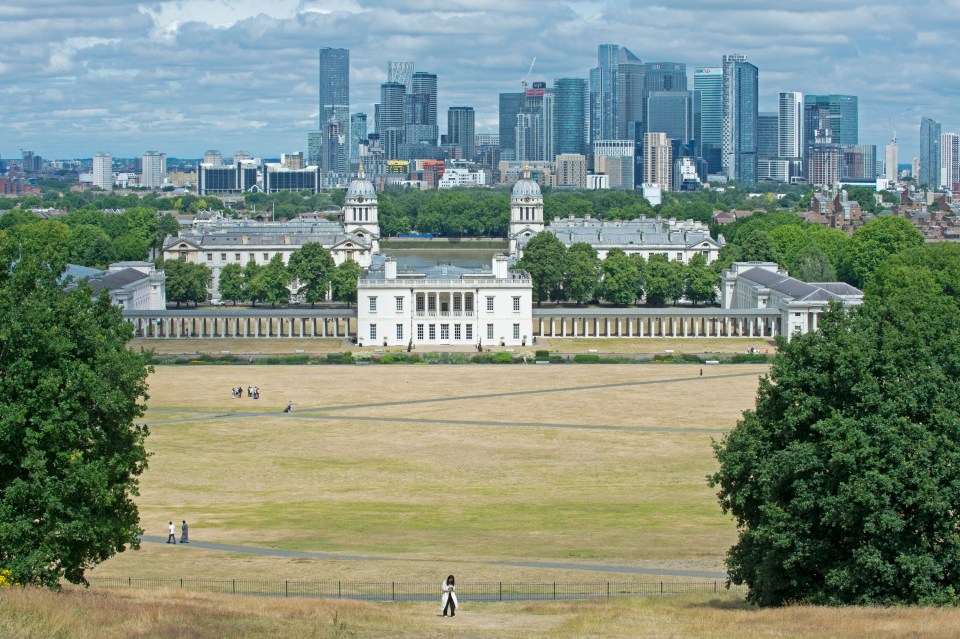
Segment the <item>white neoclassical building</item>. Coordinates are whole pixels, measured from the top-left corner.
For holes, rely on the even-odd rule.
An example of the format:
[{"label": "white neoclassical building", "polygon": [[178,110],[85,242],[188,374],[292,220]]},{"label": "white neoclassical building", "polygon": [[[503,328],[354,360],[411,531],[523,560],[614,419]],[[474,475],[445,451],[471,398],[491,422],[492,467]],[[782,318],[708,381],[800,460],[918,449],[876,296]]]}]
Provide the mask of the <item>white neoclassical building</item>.
[{"label": "white neoclassical building", "polygon": [[213,298],[219,297],[218,288],[220,270],[229,263],[236,263],[244,266],[251,261],[263,266],[279,253],[286,264],[292,254],[308,242],[319,243],[330,251],[336,265],[348,260],[353,260],[363,267],[370,267],[372,256],[378,253],[380,236],[377,196],[374,186],[364,175],[361,167],[360,177],[352,182],[345,196],[342,223],[321,219],[297,219],[280,222],[261,222],[221,218],[203,221],[189,229],[181,231],[178,237],[168,236],[163,245],[163,259],[180,259],[208,266],[213,273],[209,291]]},{"label": "white neoclassical building", "polygon": [[69,265],[64,275],[67,290],[73,289],[79,281],[86,281],[96,294],[106,290],[113,304],[127,311],[153,311],[166,309],[165,276],[163,271],[157,270],[152,262],[129,261],[110,264],[108,270],[104,271],[75,265]]},{"label": "white neoclassical building", "polygon": [[659,215],[655,219],[643,218],[626,221],[604,221],[586,216],[582,218],[569,217],[565,219],[555,217],[551,223],[545,225],[543,197],[539,186],[531,177],[529,170],[525,170],[521,178],[514,185],[511,198],[509,236],[511,256],[522,259],[524,246],[537,234],[543,232],[553,233],[568,248],[575,243],[587,243],[594,247],[600,259],[604,259],[611,249],[620,249],[629,254],[640,254],[646,259],[655,254],[665,255],[669,260],[677,260],[687,263],[696,254],[705,255],[707,263],[713,263],[724,243],[722,236],[717,241],[711,237],[708,226],[693,220],[662,219]]},{"label": "white neoclassical building", "polygon": [[787,337],[817,331],[820,316],[831,302],[838,301],[848,307],[860,305],[863,300],[863,291],[843,282],[807,283],[791,277],[775,263],[765,262],[736,262],[723,274],[721,288],[721,305],[723,309],[776,309],[780,314],[780,334]]},{"label": "white neoclassical building", "polygon": [[493,345],[520,346],[532,343],[532,286],[529,274],[523,271],[509,269],[507,255],[495,255],[490,270],[441,265],[416,271],[398,269],[396,259],[390,256],[375,260],[375,264],[362,275],[358,283],[357,338],[359,345],[405,345]]}]

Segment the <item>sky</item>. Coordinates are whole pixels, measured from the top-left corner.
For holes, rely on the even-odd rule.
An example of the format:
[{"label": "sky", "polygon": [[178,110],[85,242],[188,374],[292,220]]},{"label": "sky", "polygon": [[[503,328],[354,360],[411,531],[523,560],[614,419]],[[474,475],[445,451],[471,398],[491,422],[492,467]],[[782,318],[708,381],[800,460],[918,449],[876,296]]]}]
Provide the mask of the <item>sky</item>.
[{"label": "sky", "polygon": [[760,111],[775,111],[778,92],[847,93],[859,96],[861,143],[885,146],[896,127],[902,163],[919,153],[919,121],[925,115],[943,123],[943,132],[960,130],[960,65],[952,64],[960,50],[960,0],[856,1],[840,0],[699,0],[642,1],[604,0],[419,0],[410,3],[382,0],[184,0],[149,2],[122,0],[33,0],[0,5],[0,158],[18,157],[22,148],[49,158],[91,157],[98,150],[129,158],[153,149],[177,157],[200,157],[206,149],[219,149],[226,157],[241,149],[266,158],[306,149],[307,133],[318,128],[318,47],[347,47],[351,56],[351,109],[372,115],[388,60],[414,60],[416,70],[438,74],[438,116],[443,133],[448,105],[474,106],[477,132],[496,132],[498,93],[519,90],[535,57],[531,81],[586,76],[597,63],[597,44],[624,45],[644,61],[684,62],[691,77],[696,66],[719,66],[723,53],[742,53],[759,68]]}]

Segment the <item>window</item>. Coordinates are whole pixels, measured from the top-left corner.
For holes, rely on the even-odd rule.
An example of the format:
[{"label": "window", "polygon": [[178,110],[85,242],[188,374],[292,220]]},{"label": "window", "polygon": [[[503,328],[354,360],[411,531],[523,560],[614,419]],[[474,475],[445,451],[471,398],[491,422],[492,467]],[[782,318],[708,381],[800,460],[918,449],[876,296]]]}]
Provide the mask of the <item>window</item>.
[{"label": "window", "polygon": [[520,310],[520,297],[515,295],[512,299],[512,307],[514,312],[519,312]]},{"label": "window", "polygon": [[253,253],[249,253],[249,260],[247,261],[255,261],[255,254]]},{"label": "window", "polygon": [[516,340],[520,339],[520,324],[516,323],[514,324],[513,325],[513,339]]},{"label": "window", "polygon": [[403,340],[403,324],[397,324],[396,327],[396,339],[399,340]]},{"label": "window", "polygon": [[454,327],[454,340],[461,340],[461,324],[455,324]]},{"label": "window", "polygon": [[676,252],[676,261],[683,261],[683,254],[682,252],[678,252],[677,254]]},{"label": "window", "polygon": [[469,312],[473,312],[473,294],[468,294],[464,296],[464,307],[465,311]]},{"label": "window", "polygon": [[453,295],[453,308],[454,312],[460,312],[462,307],[462,298],[458,295]]},{"label": "window", "polygon": [[213,254],[211,253],[207,253],[206,256],[207,261],[212,261],[213,259]]},{"label": "window", "polygon": [[487,339],[490,340],[494,340],[494,325],[492,324],[488,324],[486,325],[487,331]]},{"label": "window", "polygon": [[237,263],[238,262],[241,260],[241,254],[239,253],[235,253],[234,255],[234,259]]},{"label": "window", "polygon": [[396,297],[395,300],[396,311],[399,312],[403,312],[403,306],[404,298],[402,297]]},{"label": "window", "polygon": [[424,338],[424,324],[417,324],[417,340],[421,342]]},{"label": "window", "polygon": [[416,312],[420,313],[424,312],[425,306],[424,294],[417,294],[416,299]]},{"label": "window", "polygon": [[429,340],[433,341],[436,340],[436,325],[434,324],[429,324],[428,327],[428,332]]},{"label": "window", "polygon": [[427,304],[428,302],[428,308],[427,306],[429,312],[436,312],[436,296],[432,294],[428,296]]},{"label": "window", "polygon": [[263,257],[264,261],[269,261],[270,258],[268,253],[264,252],[266,253],[263,253]]},{"label": "window", "polygon": [[377,313],[377,296],[373,296],[369,298],[369,312],[373,313]]},{"label": "window", "polygon": [[449,341],[449,324],[440,324],[440,337],[441,341]]},{"label": "window", "polygon": [[465,339],[469,341],[472,341],[473,337],[472,324],[467,324],[465,328]]},{"label": "window", "polygon": [[227,259],[227,254],[225,253],[221,253],[220,260],[225,262]]},{"label": "window", "polygon": [[486,309],[489,313],[494,311],[494,297],[492,296],[487,296],[486,299]]},{"label": "window", "polygon": [[374,342],[377,338],[377,325],[372,323],[369,327],[369,339]]}]

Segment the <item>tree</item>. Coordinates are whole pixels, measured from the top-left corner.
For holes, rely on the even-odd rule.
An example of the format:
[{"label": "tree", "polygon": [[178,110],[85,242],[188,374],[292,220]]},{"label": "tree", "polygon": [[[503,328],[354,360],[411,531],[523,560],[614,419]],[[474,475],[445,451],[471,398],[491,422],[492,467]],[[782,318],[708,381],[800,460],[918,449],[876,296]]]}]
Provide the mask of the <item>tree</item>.
[{"label": "tree", "polygon": [[821,317],[820,330],[782,342],[768,378],[762,378],[754,410],[746,411],[737,426],[714,446],[720,468],[711,478],[724,512],[733,514],[740,536],[726,558],[731,581],[749,585],[748,600],[765,606],[793,602],[817,604],[869,604],[958,603],[960,588],[960,540],[955,513],[960,512],[960,318],[957,300],[946,294],[928,269],[899,265],[889,280],[850,314],[835,306]]},{"label": "tree", "polygon": [[891,215],[885,215],[870,221],[865,226],[855,231],[840,269],[840,274],[844,281],[859,287],[865,286],[871,275],[878,270],[887,258],[907,249],[922,245],[924,241],[923,236],[907,218]]},{"label": "tree", "polygon": [[332,296],[335,301],[344,302],[348,304],[356,303],[357,297],[357,283],[363,269],[353,260],[348,259],[336,267],[333,272],[331,279]]},{"label": "tree", "polygon": [[641,287],[640,273],[635,262],[620,249],[611,249],[601,264],[603,276],[601,283],[601,291],[602,297],[611,303],[618,305],[624,305],[633,304],[636,300],[637,294]]},{"label": "tree", "polygon": [[148,256],[149,246],[149,242],[138,234],[132,233],[127,233],[114,239],[112,243],[113,251],[116,259],[120,261],[140,261],[145,260]]},{"label": "tree", "polygon": [[567,249],[555,234],[547,232],[543,232],[536,235],[528,241],[523,250],[523,258],[517,263],[518,267],[527,271],[531,275],[533,287],[533,298],[539,304],[546,300],[559,300],[564,274]]},{"label": "tree", "polygon": [[255,262],[252,258],[243,269],[243,287],[244,298],[248,300],[255,306],[256,302],[264,299],[265,292],[262,288],[262,280],[258,278],[258,274],[262,267]]},{"label": "tree", "polygon": [[740,261],[746,261],[775,262],[779,262],[775,247],[768,232],[764,230],[756,230],[745,235],[741,235],[738,243],[740,250]]},{"label": "tree", "polygon": [[644,284],[647,303],[652,306],[664,306],[667,300],[674,300],[682,296],[684,288],[684,283],[681,264],[678,270],[679,263],[671,263],[664,254],[652,254],[649,259]]},{"label": "tree", "polygon": [[297,251],[292,254],[289,260],[288,268],[298,284],[297,294],[303,295],[306,302],[310,303],[312,307],[326,296],[332,271],[335,266],[333,258],[328,250],[318,243],[311,242],[305,244]]},{"label": "tree", "polygon": [[797,263],[787,269],[793,277],[806,282],[831,282],[836,280],[836,271],[826,254],[816,244],[808,244],[800,249],[797,258]]},{"label": "tree", "polygon": [[127,548],[139,548],[139,511],[132,498],[138,494],[138,478],[148,465],[144,443],[149,429],[133,422],[145,413],[147,354],[126,349],[133,331],[106,294],[95,298],[85,283],[67,292],[56,283],[62,269],[27,252],[11,271],[11,261],[3,261],[0,299],[0,382],[6,390],[0,399],[0,566],[11,571],[14,581],[59,589],[61,580],[85,584],[85,571]]},{"label": "tree", "polygon": [[596,250],[588,243],[573,243],[567,251],[566,268],[563,281],[563,291],[566,298],[574,300],[579,304],[589,302],[595,298],[600,277],[600,263]]},{"label": "tree", "polygon": [[290,294],[289,285],[291,280],[291,276],[285,265],[281,254],[277,252],[268,263],[259,269],[255,277],[255,288],[262,292],[261,299],[273,306],[279,303],[289,302]]},{"label": "tree", "polygon": [[176,302],[179,309],[181,303],[190,302],[198,303],[207,300],[207,283],[211,276],[211,270],[204,265],[187,262],[183,260],[175,259],[165,261],[162,265],[166,279],[166,295],[168,300]]},{"label": "tree", "polygon": [[102,228],[87,224],[80,224],[70,227],[68,243],[68,260],[73,263],[91,267],[106,268],[110,262],[114,261],[115,255],[114,248],[109,236]]},{"label": "tree", "polygon": [[707,264],[705,255],[695,254],[685,267],[684,280],[684,295],[695,305],[699,303],[709,303],[714,301],[716,297],[716,288],[719,283],[719,277]]},{"label": "tree", "polygon": [[245,299],[243,272],[243,268],[237,263],[232,262],[223,266],[220,271],[218,286],[219,294],[222,300],[227,300],[232,301],[235,306],[238,301]]}]

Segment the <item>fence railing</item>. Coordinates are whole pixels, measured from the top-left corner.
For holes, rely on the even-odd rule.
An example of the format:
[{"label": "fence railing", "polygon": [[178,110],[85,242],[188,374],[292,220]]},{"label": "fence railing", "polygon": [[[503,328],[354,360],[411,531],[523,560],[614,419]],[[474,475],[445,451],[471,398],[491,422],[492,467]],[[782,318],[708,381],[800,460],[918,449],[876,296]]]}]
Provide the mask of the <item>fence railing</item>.
[{"label": "fence railing", "polygon": [[[439,600],[439,582],[368,582],[225,579],[221,580],[177,578],[93,577],[89,579],[92,587],[115,588],[174,588],[190,592],[284,597],[338,598],[380,601],[426,601]],[[728,586],[724,580],[706,581],[582,582],[462,582],[457,584],[457,597],[463,601],[514,601],[592,599],[638,596],[720,593],[726,591],[742,593],[746,590],[737,585]]]}]

